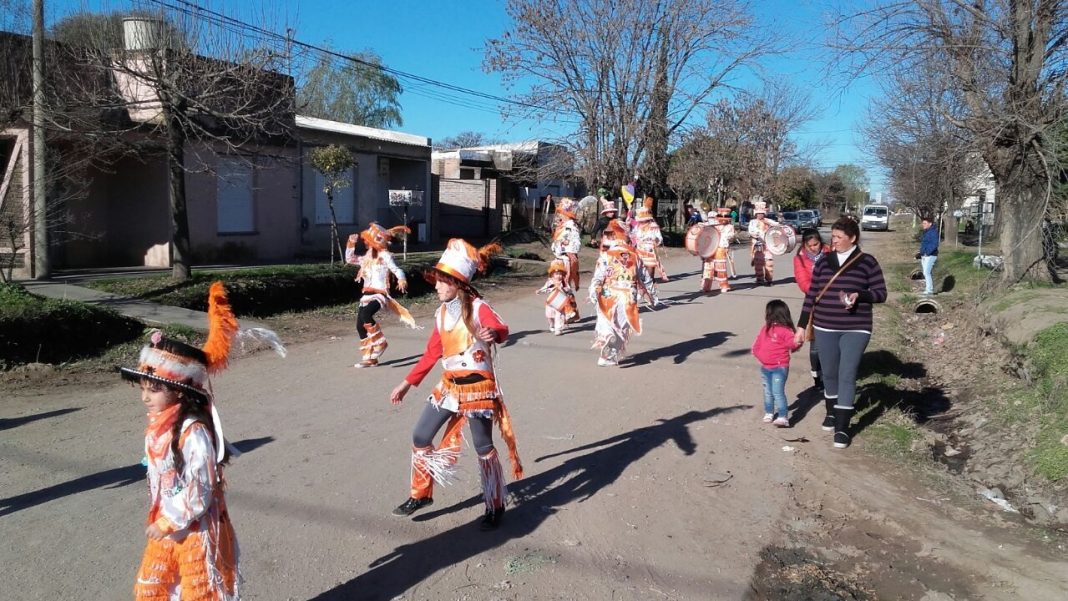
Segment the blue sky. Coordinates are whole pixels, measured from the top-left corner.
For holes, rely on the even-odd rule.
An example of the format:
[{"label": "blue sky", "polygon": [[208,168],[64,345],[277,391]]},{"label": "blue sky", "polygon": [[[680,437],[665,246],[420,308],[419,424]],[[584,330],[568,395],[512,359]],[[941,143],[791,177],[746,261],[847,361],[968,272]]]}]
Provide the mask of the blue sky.
[{"label": "blue sky", "polygon": [[[497,75],[482,72],[482,47],[487,39],[500,35],[509,25],[504,0],[349,0],[268,0],[264,2],[223,2],[219,0],[195,0],[201,4],[282,33],[289,26],[299,40],[313,44],[328,44],[340,51],[374,50],[391,68],[500,96],[508,95]],[[876,166],[871,164],[855,131],[875,87],[868,80],[854,81],[845,88],[841,80],[825,79],[822,44],[825,38],[822,14],[826,3],[820,0],[757,0],[752,3],[760,26],[796,39],[795,51],[763,61],[764,72],[809,88],[819,117],[809,123],[795,137],[800,142],[819,142],[825,147],[813,158],[816,167],[829,170],[842,163],[858,163],[868,169],[873,195],[883,187],[883,179]],[[404,123],[399,130],[438,139],[472,130],[509,141],[556,137],[567,132],[566,126],[550,123],[504,121],[493,104],[472,98],[449,102],[427,96],[430,89],[410,84],[400,99]],[[126,4],[120,0],[45,0],[49,21],[82,7],[116,9]],[[755,79],[741,77],[732,83],[742,87],[756,86]]]}]

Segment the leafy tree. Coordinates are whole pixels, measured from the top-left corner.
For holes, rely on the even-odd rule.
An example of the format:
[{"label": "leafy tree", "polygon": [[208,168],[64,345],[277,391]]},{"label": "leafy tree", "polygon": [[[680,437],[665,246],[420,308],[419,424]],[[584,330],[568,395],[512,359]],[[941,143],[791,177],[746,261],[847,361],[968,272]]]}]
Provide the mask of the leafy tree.
[{"label": "leafy tree", "polygon": [[843,164],[837,166],[834,171],[844,186],[844,206],[840,209],[844,212],[858,211],[869,200],[869,179],[866,171],[863,167],[853,164]]},{"label": "leafy tree", "polygon": [[334,193],[351,185],[347,175],[356,162],[355,158],[347,148],[337,145],[331,145],[315,148],[310,154],[310,162],[313,168],[325,177],[324,192],[327,196],[331,220],[331,264],[333,264],[335,248],[339,253],[340,257],[344,261],[344,252],[341,247],[334,205]]},{"label": "leafy tree", "polygon": [[298,92],[298,111],[309,116],[378,128],[388,128],[402,125],[399,97],[403,90],[398,80],[383,69],[380,57],[371,51],[348,55],[348,60],[322,53],[300,84]]}]

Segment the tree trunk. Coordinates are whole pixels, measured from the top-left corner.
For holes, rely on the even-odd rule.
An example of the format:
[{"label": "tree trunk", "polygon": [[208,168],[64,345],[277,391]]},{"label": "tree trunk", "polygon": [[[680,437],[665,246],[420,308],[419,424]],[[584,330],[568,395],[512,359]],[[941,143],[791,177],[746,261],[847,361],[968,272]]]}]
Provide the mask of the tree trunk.
[{"label": "tree trunk", "polygon": [[170,179],[169,191],[171,214],[172,240],[172,278],[178,281],[186,281],[191,277],[189,229],[185,188],[184,149],[185,139],[180,125],[170,114],[165,112],[165,116],[168,120],[168,163]]},{"label": "tree trunk", "polygon": [[1011,174],[1011,179],[1002,183],[998,191],[998,202],[1001,220],[1000,247],[1004,260],[1003,283],[1012,284],[1025,280],[1050,282],[1050,273],[1045,267],[1042,242],[1042,221],[1045,210],[1046,184],[1018,171]]},{"label": "tree trunk", "polygon": [[334,263],[334,253],[336,249],[338,251],[340,260],[344,262],[344,252],[341,247],[338,228],[334,206],[332,193],[327,195],[331,221],[331,267]]}]

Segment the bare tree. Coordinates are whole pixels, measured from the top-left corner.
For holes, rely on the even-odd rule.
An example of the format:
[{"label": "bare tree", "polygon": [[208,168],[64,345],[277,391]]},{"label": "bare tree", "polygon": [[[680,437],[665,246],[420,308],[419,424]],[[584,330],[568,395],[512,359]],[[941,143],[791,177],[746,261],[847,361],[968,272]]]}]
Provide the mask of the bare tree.
[{"label": "bare tree", "polygon": [[807,154],[791,139],[791,134],[814,117],[814,112],[808,95],[788,84],[768,84],[760,94],[743,94],[735,101],[722,100],[707,110],[705,127],[687,133],[674,156],[668,179],[669,184],[676,190],[707,195],[720,204],[730,196],[742,201],[758,194],[778,200],[775,196],[779,189],[777,179],[785,166],[802,163]]},{"label": "bare tree", "polygon": [[199,149],[240,157],[259,144],[285,142],[290,134],[294,109],[293,80],[281,74],[286,66],[287,50],[255,45],[259,41],[242,35],[215,16],[178,5],[160,10],[134,3],[133,9],[138,14],[152,13],[158,16],[153,20],[142,20],[126,39],[136,41],[135,47],[114,47],[110,26],[88,27],[86,46],[74,50],[99,76],[113,79],[129,124],[127,133],[137,135],[145,148],[162,146],[167,157],[172,235],[172,276],[179,280],[187,279],[191,273],[189,233],[184,174],[191,168],[186,159],[186,148],[195,143]]},{"label": "bare tree", "polygon": [[[510,0],[507,9],[515,24],[499,38],[487,41],[484,66],[488,71],[502,73],[507,84],[533,84],[517,96],[522,111],[531,116],[565,120],[574,119],[579,133],[565,141],[573,150],[586,183],[591,189],[601,185],[613,189],[630,180],[644,162],[657,178],[665,178],[668,142],[699,107],[705,106],[712,92],[723,85],[723,80],[772,48],[767,36],[756,31],[747,6],[738,1],[693,0]],[[652,187],[666,185],[662,179]]]},{"label": "bare tree", "polygon": [[[91,181],[88,170],[102,167],[101,157],[121,151],[121,145],[105,129],[106,108],[116,105],[108,84],[72,57],[71,48],[51,41],[44,45],[45,77],[43,91],[42,129],[48,150],[43,177],[45,198],[44,218],[50,247],[54,247],[75,236],[67,227],[73,219],[68,204],[87,195]],[[35,234],[35,214],[31,196],[31,165],[29,147],[32,130],[32,115],[31,38],[27,35],[29,18],[28,3],[6,2],[0,26],[8,31],[0,34],[0,250],[0,279],[11,280]]]},{"label": "bare tree", "polygon": [[1052,126],[1063,118],[1068,101],[1064,92],[1068,43],[1068,4],[1060,0],[899,0],[878,2],[870,9],[849,11],[838,17],[833,29],[840,34],[834,42],[849,61],[853,74],[875,69],[882,73],[910,69],[931,74],[942,82],[938,87],[959,97],[961,112],[945,116],[970,134],[998,184],[1001,251],[1005,260],[1003,281],[1010,283],[1025,279],[1048,280],[1050,276],[1043,263],[1042,219],[1051,198],[1053,174],[1046,139]]},{"label": "bare tree", "polygon": [[491,138],[480,132],[470,131],[462,131],[455,135],[442,139],[439,143],[435,144],[435,148],[442,150],[450,150],[496,144],[500,143],[500,140]]}]

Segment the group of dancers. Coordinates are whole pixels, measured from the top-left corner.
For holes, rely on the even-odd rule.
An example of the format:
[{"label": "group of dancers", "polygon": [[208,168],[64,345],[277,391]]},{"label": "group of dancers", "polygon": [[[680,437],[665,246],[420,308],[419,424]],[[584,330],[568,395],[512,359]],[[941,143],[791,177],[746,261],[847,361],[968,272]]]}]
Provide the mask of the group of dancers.
[{"label": "group of dancers", "polygon": [[[239,328],[220,282],[211,287],[209,299],[210,331],[202,349],[155,333],[142,351],[137,368],[124,368],[121,375],[138,386],[149,417],[144,437],[150,496],[146,547],[135,585],[136,599],[230,600],[239,598],[238,548],[225,503],[223,467],[236,450],[226,443],[208,375],[222,371]],[[506,340],[510,329],[472,284],[499,246],[476,248],[462,239],[451,239],[436,265],[425,273],[442,303],[434,313],[433,328],[421,358],[390,394],[391,403],[400,404],[411,388],[419,385],[439,360],[443,371],[413,429],[408,497],[392,513],[406,517],[433,503],[433,484],[449,482],[462,449],[462,428],[467,423],[477,457],[485,510],[478,527],[491,531],[500,525],[506,504],[505,474],[491,433],[495,424],[506,446],[513,480],[523,476],[516,438],[495,370],[496,346]],[[629,338],[642,332],[638,303],[645,298],[653,306],[661,304],[653,277],[669,281],[657,252],[664,240],[652,212],[652,199],[646,199],[629,222],[617,218],[616,205],[602,198],[602,215],[610,218],[601,236],[600,251],[587,292],[596,314],[594,347],[599,350],[598,366],[617,366],[624,356]],[[418,327],[410,313],[391,296],[392,287],[405,293],[408,279],[389,251],[390,239],[408,231],[403,227],[386,229],[373,222],[364,232],[347,240],[346,261],[359,267],[355,278],[363,284],[356,323],[360,344],[359,368],[375,367],[389,344],[375,314],[384,309],[395,313],[406,326]],[[575,296],[580,287],[578,253],[581,243],[574,202],[564,198],[558,205],[548,282],[537,291],[546,294],[546,314],[551,332],[558,335],[580,315]],[[727,271],[733,228],[729,216],[720,211],[715,227],[722,227],[721,240],[704,277],[729,290]],[[771,283],[771,260],[754,241],[754,265],[760,265],[757,282]],[[751,233],[768,225],[760,206]],[[361,255],[356,250],[361,239],[367,249]]]}]

